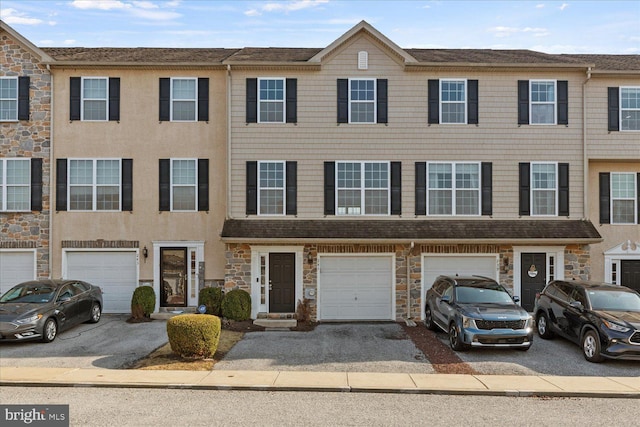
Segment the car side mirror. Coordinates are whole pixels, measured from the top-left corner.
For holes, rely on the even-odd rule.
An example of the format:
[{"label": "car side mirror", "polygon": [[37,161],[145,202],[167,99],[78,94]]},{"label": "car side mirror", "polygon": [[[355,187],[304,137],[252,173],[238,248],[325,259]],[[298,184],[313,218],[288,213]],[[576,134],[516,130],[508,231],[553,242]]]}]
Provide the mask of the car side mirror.
[{"label": "car side mirror", "polygon": [[64,296],[60,296],[57,301],[60,302],[65,302],[70,300],[72,298],[66,295],[62,295]]},{"label": "car side mirror", "polygon": [[577,309],[581,311],[584,310],[584,306],[583,305],[580,301],[575,300],[570,302],[570,306]]},{"label": "car side mirror", "polygon": [[518,303],[520,301],[520,297],[518,296],[513,296],[512,298],[514,302]]},{"label": "car side mirror", "polygon": [[450,304],[451,302],[451,296],[447,295],[443,295],[440,300],[445,303]]}]

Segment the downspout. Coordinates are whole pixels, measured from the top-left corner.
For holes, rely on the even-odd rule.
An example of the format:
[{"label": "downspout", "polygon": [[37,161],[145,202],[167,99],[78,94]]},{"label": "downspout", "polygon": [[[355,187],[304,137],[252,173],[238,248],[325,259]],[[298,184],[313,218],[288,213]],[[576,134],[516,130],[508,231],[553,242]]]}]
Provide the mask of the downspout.
[{"label": "downspout", "polygon": [[52,250],[53,240],[53,230],[54,232],[53,223],[53,175],[54,155],[54,131],[53,133],[54,125],[54,76],[51,72],[50,64],[46,64],[46,68],[49,73],[50,79],[50,123],[49,130],[50,134],[49,141],[49,226],[48,249],[48,268],[49,272],[48,277],[49,279],[53,278],[52,272],[53,268],[52,264],[53,248]]},{"label": "downspout", "polygon": [[408,325],[412,324],[411,315],[411,296],[410,291],[411,293],[410,286],[411,282],[410,277],[410,258],[412,254],[415,245],[413,241],[411,241],[409,250],[408,250],[406,258],[406,277],[407,283],[406,281],[407,291],[407,305],[406,322]]},{"label": "downspout", "polygon": [[226,146],[227,150],[227,158],[226,195],[227,200],[226,203],[226,217],[227,219],[231,218],[231,142],[232,136],[231,127],[231,85],[232,81],[231,76],[231,65],[227,63],[227,142]]},{"label": "downspout", "polygon": [[589,197],[588,192],[589,174],[588,151],[587,121],[587,85],[591,78],[591,67],[588,67],[586,73],[586,79],[583,83],[582,87],[583,105],[583,178],[583,218],[589,218]]}]

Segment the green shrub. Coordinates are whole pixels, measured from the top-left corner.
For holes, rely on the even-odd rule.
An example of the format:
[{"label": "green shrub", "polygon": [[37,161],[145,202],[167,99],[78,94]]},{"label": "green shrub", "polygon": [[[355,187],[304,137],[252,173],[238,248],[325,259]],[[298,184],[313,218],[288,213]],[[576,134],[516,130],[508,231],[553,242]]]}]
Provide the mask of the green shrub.
[{"label": "green shrub", "polygon": [[221,312],[221,305],[223,298],[223,293],[221,288],[215,287],[207,287],[200,290],[199,294],[198,305],[204,304],[206,307],[206,313],[211,314],[216,316],[220,316]]},{"label": "green shrub", "polygon": [[154,289],[150,286],[140,286],[134,290],[131,302],[131,309],[132,317],[137,318],[141,316],[146,317],[150,317],[150,314],[154,312],[156,299]]},{"label": "green shrub", "polygon": [[239,321],[250,319],[251,309],[251,297],[246,291],[239,289],[235,289],[226,293],[223,298],[221,306],[221,312],[223,317],[229,319]]},{"label": "green shrub", "polygon": [[167,332],[168,338],[172,351],[182,357],[197,358],[212,358],[216,352],[219,342],[221,330],[221,321],[219,317],[206,314],[183,314],[170,318],[167,322]]}]

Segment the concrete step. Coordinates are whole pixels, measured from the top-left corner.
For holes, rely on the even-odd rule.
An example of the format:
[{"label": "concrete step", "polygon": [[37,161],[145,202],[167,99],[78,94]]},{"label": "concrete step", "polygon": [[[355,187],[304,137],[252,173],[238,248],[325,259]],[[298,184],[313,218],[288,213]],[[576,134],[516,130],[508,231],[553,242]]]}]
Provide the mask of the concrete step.
[{"label": "concrete step", "polygon": [[269,329],[274,328],[291,328],[297,326],[297,321],[294,319],[272,319],[260,318],[253,321],[254,325],[262,326]]}]

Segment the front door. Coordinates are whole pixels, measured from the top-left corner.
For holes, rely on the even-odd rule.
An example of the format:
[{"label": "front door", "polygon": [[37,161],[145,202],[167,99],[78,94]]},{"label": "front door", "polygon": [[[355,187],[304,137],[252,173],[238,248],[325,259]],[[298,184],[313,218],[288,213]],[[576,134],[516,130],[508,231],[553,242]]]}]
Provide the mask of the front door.
[{"label": "front door", "polygon": [[622,285],[633,289],[640,292],[640,260],[621,260],[621,283]]},{"label": "front door", "polygon": [[187,305],[187,283],[188,279],[187,272],[187,248],[160,248],[161,297],[160,302],[161,307],[183,307]]},{"label": "front door", "polygon": [[546,283],[546,253],[521,253],[521,305],[526,311],[533,312],[535,301],[535,295],[543,289]]},{"label": "front door", "polygon": [[295,253],[269,253],[269,312],[276,313],[291,313],[295,312]]}]

